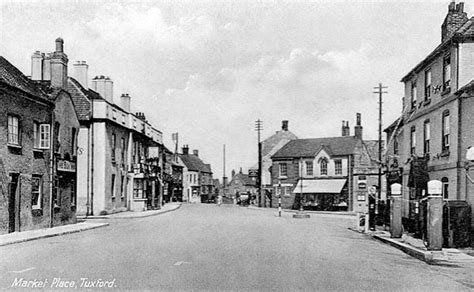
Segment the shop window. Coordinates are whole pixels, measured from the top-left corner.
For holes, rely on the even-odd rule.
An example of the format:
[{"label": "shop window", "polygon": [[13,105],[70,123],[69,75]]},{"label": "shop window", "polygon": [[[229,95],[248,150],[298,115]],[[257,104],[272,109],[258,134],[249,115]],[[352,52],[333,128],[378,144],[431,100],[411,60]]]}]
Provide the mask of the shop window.
[{"label": "shop window", "polygon": [[143,181],[138,179],[135,179],[134,182],[134,198],[143,198]]}]

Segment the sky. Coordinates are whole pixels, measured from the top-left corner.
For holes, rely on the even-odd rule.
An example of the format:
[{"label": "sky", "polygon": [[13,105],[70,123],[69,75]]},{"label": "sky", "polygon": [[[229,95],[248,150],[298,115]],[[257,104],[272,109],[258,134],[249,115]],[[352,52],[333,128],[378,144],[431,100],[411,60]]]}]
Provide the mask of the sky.
[{"label": "sky", "polygon": [[[232,170],[247,169],[257,163],[257,135],[254,122],[258,119],[263,121],[262,139],[267,138],[281,128],[281,120],[289,120],[289,129],[300,138],[310,138],[340,136],[342,120],[349,121],[352,135],[356,114],[361,112],[364,139],[378,139],[378,96],[372,92],[379,82],[388,87],[383,97],[383,125],[387,126],[399,116],[402,110],[403,85],[399,80],[406,74],[440,43],[441,35],[440,27],[448,10],[449,1],[227,1],[25,1],[2,0],[0,7],[0,54],[27,75],[31,74],[31,56],[34,51],[54,52],[56,37],[63,37],[70,70],[74,61],[83,60],[89,64],[89,78],[99,75],[109,76],[114,82],[114,96],[117,101],[123,92],[132,96],[132,112],[143,112],[152,125],[163,133],[165,143],[169,149],[175,149],[170,134],[179,132],[179,148],[186,143],[191,150],[198,149],[200,158],[212,165],[214,177],[221,178],[223,174],[223,145],[226,145],[226,176]],[[465,3],[469,18],[474,14],[474,4]]]}]

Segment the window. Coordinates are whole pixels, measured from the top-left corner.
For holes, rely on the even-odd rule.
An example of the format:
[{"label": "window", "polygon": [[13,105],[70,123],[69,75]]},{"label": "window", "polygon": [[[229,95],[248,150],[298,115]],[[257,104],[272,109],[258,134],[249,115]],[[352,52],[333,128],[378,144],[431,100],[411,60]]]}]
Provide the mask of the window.
[{"label": "window", "polygon": [[18,117],[10,115],[8,115],[8,143],[10,144],[19,145],[20,143],[20,134],[19,121]]},{"label": "window", "polygon": [[111,183],[111,194],[113,200],[115,197],[115,178],[116,178],[115,174],[112,174]]},{"label": "window", "polygon": [[112,117],[115,121],[117,118],[117,114],[116,110],[113,109],[112,112]]},{"label": "window", "polygon": [[426,71],[425,72],[425,101],[426,101],[430,100],[431,90],[431,69],[430,69]]},{"label": "window", "polygon": [[335,160],[335,174],[338,175],[342,175],[342,161],[340,160]]},{"label": "window", "polygon": [[417,98],[417,88],[416,81],[413,81],[411,87],[411,108],[414,109],[416,108]]},{"label": "window", "polygon": [[321,159],[320,164],[320,174],[323,175],[327,175],[327,163],[328,163],[326,158],[322,158],[324,159]]},{"label": "window", "polygon": [[313,162],[311,161],[306,161],[306,175],[308,176],[312,176],[313,174]]},{"label": "window", "polygon": [[451,60],[450,56],[446,56],[443,60],[443,91],[448,91],[450,90],[451,72]]},{"label": "window", "polygon": [[424,153],[426,154],[430,152],[430,121],[428,120],[427,119],[424,123]]},{"label": "window", "polygon": [[450,118],[449,111],[444,111],[442,117],[442,152],[449,151],[450,141]]},{"label": "window", "polygon": [[34,148],[39,149],[49,149],[50,145],[50,125],[48,124],[44,124],[36,123],[35,121],[34,126]]},{"label": "window", "polygon": [[135,179],[134,182],[134,197],[137,198],[143,198],[143,181],[139,179]]},{"label": "window", "polygon": [[42,180],[40,175],[33,175],[31,181],[31,200],[32,209],[41,209],[42,207]]},{"label": "window", "polygon": [[126,149],[125,143],[125,139],[123,138],[121,138],[121,159],[122,163],[125,163],[125,147]]},{"label": "window", "polygon": [[121,199],[123,200],[125,193],[124,195],[125,183],[125,176],[122,175],[121,178],[121,187],[120,191],[121,195]]},{"label": "window", "polygon": [[116,155],[115,151],[116,153],[116,135],[114,134],[112,134],[111,148],[112,162],[115,162]]},{"label": "window", "polygon": [[411,144],[410,150],[410,154],[415,154],[416,150],[416,128],[413,126],[411,129],[411,137],[410,146]]},{"label": "window", "polygon": [[287,164],[285,163],[280,163],[279,166],[279,176],[283,177],[286,176],[287,176]]},{"label": "window", "polygon": [[449,197],[449,192],[448,194],[449,186],[449,181],[447,177],[443,177],[441,180],[442,184],[442,195],[444,199],[448,199]]}]

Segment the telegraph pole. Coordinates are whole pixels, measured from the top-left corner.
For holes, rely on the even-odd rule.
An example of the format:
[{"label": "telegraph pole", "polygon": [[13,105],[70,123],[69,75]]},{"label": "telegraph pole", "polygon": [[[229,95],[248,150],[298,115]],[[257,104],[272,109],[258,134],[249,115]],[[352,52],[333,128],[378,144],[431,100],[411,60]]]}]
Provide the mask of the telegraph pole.
[{"label": "telegraph pole", "polygon": [[263,130],[263,123],[264,122],[259,119],[255,122],[255,130],[257,131],[258,135],[258,167],[257,186],[258,190],[257,201],[258,207],[261,207],[262,199],[261,201],[262,183],[262,155],[261,134],[261,130]]},{"label": "telegraph pole", "polygon": [[225,143],[223,146],[223,183],[222,196],[224,197],[226,194],[227,178],[225,172]]},{"label": "telegraph pole", "polygon": [[[379,148],[378,155],[378,160],[379,164],[378,171],[378,190],[376,199],[375,210],[375,214],[378,214],[379,208],[379,200],[381,199],[382,181],[382,107],[383,103],[382,100],[383,94],[389,93],[387,91],[383,91],[388,88],[381,83],[376,87],[373,88],[376,90],[372,93],[378,94],[379,100],[378,102],[379,106],[379,117],[378,124],[379,128],[378,139]],[[374,226],[369,226],[375,228],[375,222],[373,219]]]}]

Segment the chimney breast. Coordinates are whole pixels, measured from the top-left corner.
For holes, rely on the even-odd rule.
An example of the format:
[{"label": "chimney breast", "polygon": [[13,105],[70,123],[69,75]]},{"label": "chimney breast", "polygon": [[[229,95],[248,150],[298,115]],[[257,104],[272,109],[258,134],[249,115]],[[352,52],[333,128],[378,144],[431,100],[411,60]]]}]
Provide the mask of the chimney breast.
[{"label": "chimney breast", "polygon": [[282,123],[282,130],[284,131],[288,131],[288,120],[283,120]]},{"label": "chimney breast", "polygon": [[68,74],[67,73],[67,66],[68,60],[67,56],[63,51],[63,45],[64,41],[59,37],[56,41],[56,50],[51,56],[51,85],[54,87],[58,87],[62,88],[66,87],[67,83]]},{"label": "chimney breast", "polygon": [[442,42],[451,37],[468,19],[467,14],[464,10],[464,3],[462,2],[456,5],[455,1],[452,1],[448,7],[448,12],[443,23],[441,27],[441,34]]},{"label": "chimney breast", "polygon": [[88,66],[86,62],[87,61],[77,61],[73,66],[74,70],[73,71],[74,77],[81,85],[83,87],[88,90]]}]

